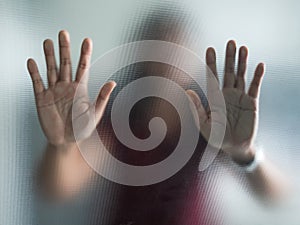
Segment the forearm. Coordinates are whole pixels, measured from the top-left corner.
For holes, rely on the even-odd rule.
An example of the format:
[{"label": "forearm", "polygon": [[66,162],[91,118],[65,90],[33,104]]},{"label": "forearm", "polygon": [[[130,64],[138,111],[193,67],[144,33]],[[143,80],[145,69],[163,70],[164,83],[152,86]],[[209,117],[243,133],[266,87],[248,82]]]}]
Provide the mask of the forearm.
[{"label": "forearm", "polygon": [[290,188],[290,182],[286,176],[267,159],[263,160],[253,172],[247,173],[247,177],[253,190],[263,199],[270,201],[277,201],[284,198],[287,195]]},{"label": "forearm", "polygon": [[[260,199],[270,201],[277,201],[285,196],[290,188],[290,182],[286,176],[284,176],[283,172],[273,165],[271,161],[270,161],[264,156],[263,160],[260,160],[257,165],[252,171],[248,171],[244,168],[245,173],[251,187]],[[251,152],[258,154],[258,150],[252,147]]]},{"label": "forearm", "polygon": [[76,143],[71,143],[58,146],[47,144],[46,151],[39,168],[39,175],[38,180],[42,191],[46,194],[54,197],[63,198],[69,197],[79,191],[82,187],[89,179],[92,173],[90,168],[85,161],[81,155]]}]

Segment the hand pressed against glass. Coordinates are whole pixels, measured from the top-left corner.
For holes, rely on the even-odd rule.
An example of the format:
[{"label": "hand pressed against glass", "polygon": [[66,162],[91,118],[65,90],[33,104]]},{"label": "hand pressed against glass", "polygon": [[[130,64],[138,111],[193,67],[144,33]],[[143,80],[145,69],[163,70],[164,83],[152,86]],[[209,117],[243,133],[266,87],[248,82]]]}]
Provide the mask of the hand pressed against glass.
[{"label": "hand pressed against glass", "polygon": [[[87,90],[87,82],[83,82],[83,79],[87,80],[92,51],[92,41],[87,38],[82,42],[81,53],[75,77],[75,80],[72,80],[72,73],[70,53],[70,41],[69,34],[65,31],[61,31],[59,34],[59,45],[60,65],[59,70],[57,67],[54,52],[53,42],[48,39],[44,41],[44,51],[47,68],[48,88],[45,88],[34,59],[28,59],[28,68],[33,84],[39,120],[45,135],[49,143],[53,145],[60,145],[76,141],[74,139],[72,124],[72,110],[75,91],[79,85],[86,85],[84,88]],[[113,82],[108,82],[102,87],[99,95],[94,105],[89,103],[87,93],[80,102],[82,113],[81,117],[85,114],[89,114],[93,107],[95,106],[96,112],[96,122],[99,122],[104,111],[110,95],[116,84]]]},{"label": "hand pressed against glass", "polygon": [[[248,91],[246,91],[245,84],[245,76],[247,64],[248,49],[244,46],[239,49],[238,67],[235,73],[235,69],[236,45],[234,41],[229,41],[227,45],[222,92],[223,93],[226,106],[227,120],[225,136],[223,141],[222,150],[226,152],[235,160],[242,163],[249,161],[255,156],[251,146],[256,134],[258,114],[258,104],[259,92],[264,71],[264,65],[261,63],[257,66],[251,83]],[[187,92],[191,97],[196,106],[201,127],[201,134],[208,140],[210,134],[211,120],[211,112],[203,106],[199,97],[194,91],[188,90]],[[208,48],[206,54],[206,61],[207,65],[218,81],[218,75],[216,67],[216,54],[214,48]]]}]

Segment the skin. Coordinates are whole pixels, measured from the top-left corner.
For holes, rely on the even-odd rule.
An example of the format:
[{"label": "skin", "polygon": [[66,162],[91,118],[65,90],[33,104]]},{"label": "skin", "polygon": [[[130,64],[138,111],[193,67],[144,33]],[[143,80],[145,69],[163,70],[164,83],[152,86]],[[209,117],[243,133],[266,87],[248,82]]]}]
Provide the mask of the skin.
[{"label": "skin", "polygon": [[[117,84],[113,81],[106,83],[101,89],[96,102],[92,104],[88,101],[87,90],[88,69],[89,69],[92,51],[92,43],[91,39],[84,39],[82,44],[80,57],[74,81],[72,78],[72,74],[70,52],[70,38],[67,31],[61,31],[58,36],[59,42],[60,68],[57,68],[54,52],[53,42],[50,40],[45,40],[43,45],[47,69],[48,88],[45,88],[43,81],[39,73],[37,65],[33,59],[29,59],[27,63],[28,70],[32,80],[38,116],[42,128],[48,142],[47,149],[40,171],[41,175],[41,182],[45,188],[45,191],[57,196],[68,196],[78,191],[79,187],[83,186],[91,174],[91,170],[83,159],[78,149],[77,143],[75,141],[72,126],[72,114],[73,100],[76,90],[81,84],[81,90],[84,90],[82,95],[78,104],[78,108],[80,108],[79,116],[74,118],[76,121],[90,115],[91,111],[95,105],[95,112],[96,124],[99,123],[112,91]],[[85,132],[88,137],[95,127],[90,127]]]},{"label": "skin", "polygon": [[[88,38],[83,41],[78,65],[74,81],[72,77],[70,50],[70,39],[67,31],[61,31],[58,38],[59,42],[60,68],[57,68],[54,53],[53,41],[49,40],[44,40],[44,50],[47,69],[48,88],[45,87],[39,73],[37,65],[33,59],[27,60],[28,70],[32,80],[38,115],[41,126],[48,142],[46,152],[41,165],[39,178],[43,189],[48,195],[63,199],[74,195],[85,185],[94,173],[82,157],[78,148],[79,143],[75,141],[72,126],[72,110],[75,91],[79,86],[83,90],[81,100],[78,104],[80,111],[75,116],[74,120],[80,120],[91,115],[94,105],[96,110],[95,115],[96,121],[95,125],[100,121],[112,91],[117,84],[113,81],[106,83],[101,89],[95,103],[89,103],[87,95],[87,77],[92,51],[92,41]],[[245,76],[248,51],[246,47],[241,47],[239,51],[238,69],[236,75],[234,71],[235,65],[236,45],[234,41],[229,41],[226,49],[225,72],[222,91],[224,95],[227,111],[227,128],[224,143],[222,150],[229,154],[236,163],[243,164],[250,162],[255,154],[255,149],[252,145],[257,128],[258,106],[259,91],[264,71],[264,66],[261,62],[257,67],[252,81],[247,93],[245,89]],[[269,194],[272,198],[280,195],[283,191],[282,184],[282,178],[267,159],[248,177],[253,187],[257,189],[264,194]],[[199,97],[194,91],[188,89],[187,93],[196,106],[198,119],[205,129],[201,130],[203,136],[208,139],[211,123],[210,111],[204,108]],[[208,48],[206,56],[206,63],[215,76],[218,77],[216,66],[216,56],[214,48]],[[83,139],[91,134],[95,126],[91,126],[85,129]],[[263,184],[262,188],[256,184]]]},{"label": "skin", "polygon": [[[254,140],[257,129],[258,105],[259,92],[264,74],[264,64],[260,63],[256,68],[253,78],[248,91],[246,91],[245,84],[245,76],[247,64],[248,49],[243,45],[239,50],[238,66],[236,74],[235,71],[236,43],[232,40],[227,43],[222,93],[224,97],[227,113],[227,117],[226,132],[222,146],[222,150],[229,154],[235,161],[241,164],[246,164],[252,160],[255,153],[252,144]],[[211,111],[203,106],[199,97],[194,91],[188,89],[187,93],[193,101],[197,109],[197,113],[202,129],[202,135],[208,140],[210,134],[211,122]],[[208,67],[216,78],[218,81],[218,73],[216,67],[216,54],[214,48],[208,48],[206,54],[206,62]]]},{"label": "skin", "polygon": [[[72,127],[72,114],[73,101],[76,89],[81,85],[86,86],[85,89],[87,89],[87,82],[81,82],[87,79],[90,63],[92,51],[92,41],[88,38],[83,41],[81,49],[81,53],[74,81],[72,78],[72,74],[70,52],[70,40],[69,35],[66,31],[59,32],[60,66],[58,71],[55,60],[53,42],[50,40],[44,40],[44,50],[47,67],[48,88],[45,88],[34,59],[28,59],[28,70],[32,80],[36,102],[37,110],[41,126],[49,143],[56,146],[75,142]],[[112,81],[107,83],[101,88],[99,96],[94,104],[88,104],[87,95],[83,96],[86,101],[80,101],[80,106],[83,114],[88,114],[95,105],[96,113],[96,123],[99,122],[105,109],[107,103],[111,92],[116,85],[116,83]]]},{"label": "skin", "polygon": [[[248,49],[244,46],[239,48],[237,72],[235,70],[236,42],[232,40],[227,43],[225,64],[224,72],[223,85],[221,90],[224,97],[227,112],[226,117],[226,128],[225,135],[222,146],[222,150],[230,156],[234,162],[240,165],[247,165],[255,158],[256,148],[253,144],[256,136],[258,125],[258,119],[259,97],[262,80],[264,73],[264,63],[259,63],[256,68],[248,90],[246,90],[245,79],[247,64]],[[263,162],[262,161],[252,173],[245,174],[251,187],[262,202],[272,202],[281,200],[286,197],[287,193],[291,190],[290,182],[287,177],[266,158]],[[201,128],[200,133],[208,140],[210,134],[211,124],[211,111],[204,107],[198,95],[192,90],[187,90],[187,93],[196,107],[197,111],[195,119],[199,120]],[[219,83],[216,61],[216,54],[214,48],[208,48],[206,54],[206,63],[211,73]],[[213,91],[214,87],[208,87],[208,92]],[[217,114],[222,112],[215,111]]]}]

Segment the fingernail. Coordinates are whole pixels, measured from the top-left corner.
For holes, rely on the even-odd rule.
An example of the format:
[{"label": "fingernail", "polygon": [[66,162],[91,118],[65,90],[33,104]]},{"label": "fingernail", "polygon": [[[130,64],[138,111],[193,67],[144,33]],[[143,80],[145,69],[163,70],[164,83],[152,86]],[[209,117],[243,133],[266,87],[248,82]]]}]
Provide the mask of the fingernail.
[{"label": "fingernail", "polygon": [[260,71],[263,73],[265,70],[265,64],[264,63],[260,63]]},{"label": "fingernail", "polygon": [[33,66],[33,60],[31,58],[27,60],[27,67],[30,69],[28,70],[32,70]]},{"label": "fingernail", "polygon": [[89,50],[88,49],[88,46],[87,41],[84,41],[82,46],[82,50],[85,51]]},{"label": "fingernail", "polygon": [[241,50],[241,55],[242,57],[246,57],[247,52],[245,47],[242,47]]},{"label": "fingernail", "polygon": [[231,41],[228,43],[228,47],[229,51],[233,51],[235,47],[235,45],[233,41]]},{"label": "fingernail", "polygon": [[60,36],[60,40],[63,41],[67,41],[67,33],[64,31],[62,31],[59,36]]},{"label": "fingernail", "polygon": [[66,39],[64,33],[61,33],[60,35],[60,39],[61,41],[65,41]]},{"label": "fingernail", "polygon": [[44,43],[45,50],[49,51],[51,46],[50,45],[49,41],[47,39]]},{"label": "fingernail", "polygon": [[214,58],[214,52],[211,48],[208,53],[210,58]]},{"label": "fingernail", "polygon": [[110,89],[108,86],[104,86],[101,91],[101,94],[102,98],[105,98],[109,95]]},{"label": "fingernail", "polygon": [[104,98],[105,98],[110,95],[114,88],[115,88],[116,84],[115,81],[113,85],[114,86],[109,85],[105,85],[102,90],[101,92],[101,96]]},{"label": "fingernail", "polygon": [[200,104],[196,96],[192,93],[189,93],[188,91],[188,95],[196,107],[197,108],[199,108]]}]

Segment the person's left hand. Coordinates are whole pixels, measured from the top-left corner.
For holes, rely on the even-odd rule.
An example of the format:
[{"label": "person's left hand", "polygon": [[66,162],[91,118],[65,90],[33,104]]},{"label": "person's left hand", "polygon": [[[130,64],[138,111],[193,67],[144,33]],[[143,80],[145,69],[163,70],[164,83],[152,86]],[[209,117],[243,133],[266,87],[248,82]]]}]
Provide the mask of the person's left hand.
[{"label": "person's left hand", "polygon": [[[257,65],[251,84],[247,93],[245,89],[245,77],[248,51],[246,47],[244,46],[239,49],[239,55],[237,72],[235,74],[235,67],[236,45],[234,41],[229,41],[226,50],[226,54],[224,78],[222,92],[223,93],[226,107],[226,115],[227,119],[225,136],[222,146],[222,150],[229,154],[235,162],[242,164],[245,164],[253,160],[255,152],[251,145],[253,142],[257,130],[258,120],[258,104],[259,92],[264,71],[264,64],[261,63]],[[188,90],[187,93],[191,98],[196,107],[201,129],[201,133],[207,141],[209,137],[211,125],[211,114],[212,112],[204,108],[198,95],[193,90]],[[216,56],[214,48],[208,48],[206,54],[206,64],[218,80],[216,65]]]}]

